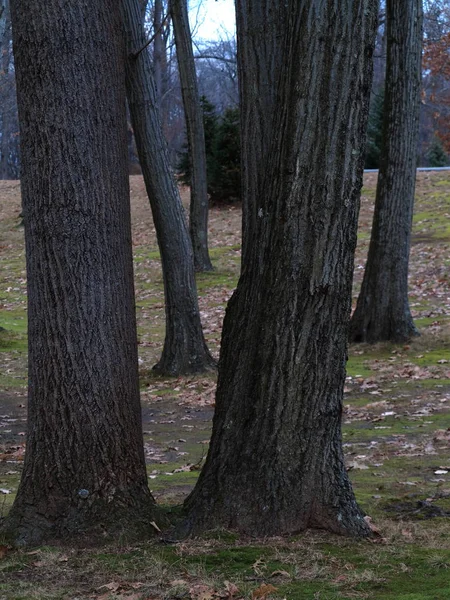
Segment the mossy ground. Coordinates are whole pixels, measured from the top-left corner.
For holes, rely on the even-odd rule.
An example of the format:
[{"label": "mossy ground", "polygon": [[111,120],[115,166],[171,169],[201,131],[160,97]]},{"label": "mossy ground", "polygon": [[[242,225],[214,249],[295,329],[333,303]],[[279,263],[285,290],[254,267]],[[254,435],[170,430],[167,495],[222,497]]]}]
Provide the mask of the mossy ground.
[{"label": "mossy ground", "polygon": [[[197,539],[177,544],[164,544],[149,531],[149,541],[132,545],[122,539],[100,550],[65,546],[16,551],[0,546],[0,599],[111,599],[154,600],[240,598],[316,599],[447,600],[450,596],[450,345],[449,223],[450,177],[448,172],[419,173],[411,261],[410,288],[411,307],[422,336],[405,345],[357,345],[350,347],[343,419],[343,437],[346,460],[358,500],[381,533],[372,541],[349,540],[313,530],[289,539],[250,540],[226,531],[216,531]],[[207,451],[214,405],[215,376],[164,378],[151,371],[160,354],[164,336],[164,301],[158,247],[141,177],[131,177],[136,291],[144,439],[150,488],[169,519],[176,519],[183,501],[194,485]],[[26,284],[18,182],[1,182],[0,193],[0,510],[6,514],[17,490],[26,440]],[[218,357],[223,312],[238,278],[240,254],[240,207],[211,211],[210,226],[211,255],[215,271],[197,276],[200,308],[208,344]],[[369,239],[377,174],[366,175],[355,270],[354,300],[359,290]]]}]

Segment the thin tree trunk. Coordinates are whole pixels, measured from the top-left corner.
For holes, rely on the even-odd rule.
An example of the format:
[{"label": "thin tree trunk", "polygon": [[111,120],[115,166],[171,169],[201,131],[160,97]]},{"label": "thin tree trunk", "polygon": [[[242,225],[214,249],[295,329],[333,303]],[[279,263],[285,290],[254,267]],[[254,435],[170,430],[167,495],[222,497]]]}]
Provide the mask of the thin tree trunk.
[{"label": "thin tree trunk", "polygon": [[167,44],[169,21],[168,14],[164,14],[167,10],[163,0],[154,0],[153,25],[154,34],[153,53],[153,73],[156,96],[156,101],[162,126],[163,133],[165,133],[167,128],[168,114],[167,96],[168,78]]},{"label": "thin tree trunk", "polygon": [[159,108],[161,111],[163,88],[162,82],[163,80],[163,62],[165,55],[165,49],[163,41],[162,27],[163,11],[163,4],[162,0],[154,0],[154,6],[153,25],[155,37],[153,47],[153,67],[155,87],[156,97],[156,101]]},{"label": "thin tree trunk", "polygon": [[387,5],[387,65],[385,94],[383,136],[374,217],[368,256],[364,277],[356,309],[350,324],[350,341],[374,343],[385,340],[403,342],[418,334],[411,315],[408,299],[408,272],[416,173],[421,79],[422,16],[422,0],[388,0]]},{"label": "thin tree trunk", "polygon": [[202,109],[198,89],[191,35],[189,24],[187,0],[169,0],[174,32],[186,125],[190,163],[191,183],[190,206],[190,233],[194,256],[194,266],[196,271],[209,271],[213,270],[208,251],[208,209],[207,174],[205,140]]},{"label": "thin tree trunk", "polygon": [[[377,0],[347,0],[337,6],[334,0],[313,3],[306,0],[293,0],[285,4],[286,15],[273,124],[270,149],[259,156],[266,170],[261,197],[238,287],[229,304],[225,318],[212,439],[207,461],[196,486],[186,502],[188,517],[178,532],[184,534],[222,526],[259,536],[295,533],[310,526],[351,535],[371,534],[356,501],[345,469],[341,440],[341,420],[354,253],[360,192],[377,7]],[[237,8],[248,18],[252,1],[237,0]],[[244,97],[255,79],[248,77],[240,90]],[[262,134],[244,123],[244,128],[250,136]],[[254,43],[264,43],[262,28]],[[238,48],[245,47],[245,41],[238,37]],[[257,67],[251,59],[247,72]]]},{"label": "thin tree trunk", "polygon": [[122,0],[123,19],[128,38],[127,90],[130,112],[138,153],[151,206],[161,255],[166,305],[166,334],[163,352],[156,369],[163,373],[171,375],[202,372],[211,368],[215,365],[204,341],[199,312],[192,253],[184,212],[177,186],[170,168],[167,148],[160,124],[149,55],[144,50],[136,58],[133,53],[145,43],[145,36],[139,17],[139,6],[137,0]]},{"label": "thin tree trunk", "polygon": [[153,500],[148,489],[143,447],[139,395],[126,136],[124,49],[119,7],[113,0],[81,0],[62,9],[60,1],[15,0],[11,3],[22,149],[22,189],[25,226],[28,286],[29,379],[28,439],[23,473],[17,496],[4,528],[21,544],[36,544],[45,539],[84,532],[91,537],[111,529],[127,532],[142,526],[153,514]]},{"label": "thin tree trunk", "polygon": [[11,52],[10,47],[12,34],[10,13],[9,0],[5,0],[1,8],[0,21],[0,60],[1,70],[0,77],[6,80],[2,86],[3,95],[1,109],[1,118],[0,116],[1,128],[0,161],[0,179],[9,179],[9,169],[8,164],[10,145],[10,118],[11,103],[6,101],[9,87],[8,82],[11,59]]}]

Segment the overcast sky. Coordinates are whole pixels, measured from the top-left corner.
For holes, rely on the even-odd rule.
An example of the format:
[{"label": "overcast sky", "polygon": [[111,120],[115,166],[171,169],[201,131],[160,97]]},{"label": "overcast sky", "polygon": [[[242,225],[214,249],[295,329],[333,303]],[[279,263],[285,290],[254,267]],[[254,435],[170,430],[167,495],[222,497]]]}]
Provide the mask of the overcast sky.
[{"label": "overcast sky", "polygon": [[191,27],[196,39],[212,40],[234,35],[235,25],[234,0],[191,0],[190,5],[190,13]]}]

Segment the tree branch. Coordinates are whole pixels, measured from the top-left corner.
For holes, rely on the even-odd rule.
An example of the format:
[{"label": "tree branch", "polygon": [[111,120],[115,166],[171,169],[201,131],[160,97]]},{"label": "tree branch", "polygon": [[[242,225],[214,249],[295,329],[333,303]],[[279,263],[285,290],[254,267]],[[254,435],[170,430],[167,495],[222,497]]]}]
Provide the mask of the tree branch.
[{"label": "tree branch", "polygon": [[137,51],[131,54],[132,59],[136,59],[140,54],[143,51],[155,40],[157,36],[160,32],[167,19],[169,16],[169,12],[167,12],[164,17],[161,21],[161,23],[149,40]]},{"label": "tree branch", "polygon": [[214,55],[202,54],[196,54],[198,55],[194,55],[194,59],[211,59],[236,65],[236,61],[237,60],[224,57]]}]

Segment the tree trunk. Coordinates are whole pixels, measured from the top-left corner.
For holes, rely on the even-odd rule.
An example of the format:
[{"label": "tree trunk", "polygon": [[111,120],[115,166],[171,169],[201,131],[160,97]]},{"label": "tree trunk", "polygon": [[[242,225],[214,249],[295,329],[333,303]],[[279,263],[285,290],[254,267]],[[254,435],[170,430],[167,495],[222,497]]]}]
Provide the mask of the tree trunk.
[{"label": "tree trunk", "polygon": [[85,531],[90,537],[109,528],[126,532],[152,517],[153,501],[148,488],[143,449],[139,395],[126,138],[124,51],[119,8],[113,0],[81,0],[62,9],[60,1],[12,0],[12,14],[22,149],[22,189],[26,244],[28,287],[29,358],[29,399],[27,452],[19,490],[5,527],[19,544],[32,544]]},{"label": "tree trunk", "polygon": [[247,253],[252,251],[253,234],[258,218],[258,211],[261,200],[262,187],[264,183],[266,164],[260,157],[266,156],[272,141],[276,101],[276,83],[281,67],[282,53],[280,32],[284,32],[286,13],[286,9],[281,2],[277,4],[270,0],[262,0],[258,3],[251,0],[236,1],[236,24],[239,43],[238,66],[240,99],[241,151],[241,178],[243,209],[242,242],[242,262],[244,266],[247,261]]},{"label": "tree trunk", "polygon": [[196,271],[209,271],[213,270],[208,251],[208,208],[207,174],[205,140],[202,109],[198,89],[191,35],[189,24],[187,0],[170,0],[170,7],[173,25],[186,125],[190,165],[191,183],[190,206],[190,233],[194,256],[194,266]]},{"label": "tree trunk", "polygon": [[139,157],[151,205],[161,255],[166,305],[166,337],[162,356],[155,368],[164,374],[175,375],[202,372],[213,367],[214,362],[208,351],[203,336],[199,312],[192,253],[184,212],[177,186],[171,172],[166,144],[159,119],[150,59],[146,51],[140,52],[136,57],[133,53],[145,44],[145,35],[139,17],[139,6],[137,0],[122,0],[123,20],[127,34],[129,54],[127,68],[127,91],[131,118]]},{"label": "tree trunk", "polygon": [[4,0],[3,4],[0,8],[0,77],[4,80],[1,89],[2,93],[1,104],[1,118],[0,116],[1,128],[0,159],[0,179],[9,179],[9,168],[8,164],[10,145],[10,125],[11,97],[9,81],[8,82],[11,59],[11,52],[10,48],[12,31],[10,15],[9,0]]},{"label": "tree trunk", "polygon": [[167,92],[168,82],[167,38],[168,34],[166,30],[169,26],[166,11],[163,0],[154,0],[153,15],[153,28],[154,32],[153,53],[153,74],[156,96],[156,101],[162,126],[163,133],[166,133],[168,117]]},{"label": "tree trunk", "polygon": [[385,340],[401,343],[418,334],[411,316],[408,300],[408,269],[416,174],[421,77],[422,17],[422,0],[389,0],[387,4],[387,65],[385,94],[383,136],[374,217],[368,256],[364,277],[356,309],[350,324],[350,341],[374,343]]},{"label": "tree trunk", "polygon": [[162,0],[154,0],[154,7],[153,22],[154,32],[153,55],[153,67],[155,87],[157,105],[161,110],[162,98],[162,89],[163,69],[162,65],[165,55],[165,48],[163,42],[162,28],[163,10],[163,5]]},{"label": "tree trunk", "polygon": [[[377,4],[376,0],[346,0],[337,7],[333,0],[315,3],[304,0],[293,0],[284,4],[286,9],[277,83],[271,144],[264,142],[264,153],[258,157],[266,170],[257,215],[238,287],[229,304],[225,318],[212,439],[207,461],[194,490],[186,502],[188,517],[178,533],[183,534],[221,526],[257,536],[291,534],[312,526],[355,536],[371,534],[356,501],[345,469],[341,440],[341,420],[352,275],[362,170]],[[248,18],[253,2],[238,0],[237,8]],[[239,28],[238,49],[245,47],[245,29]],[[248,85],[256,85],[249,76],[240,86],[245,98]],[[263,27],[254,42],[265,44]],[[243,123],[249,136],[262,134]],[[251,60],[247,72],[258,67]],[[257,169],[255,160],[246,168]]]}]

